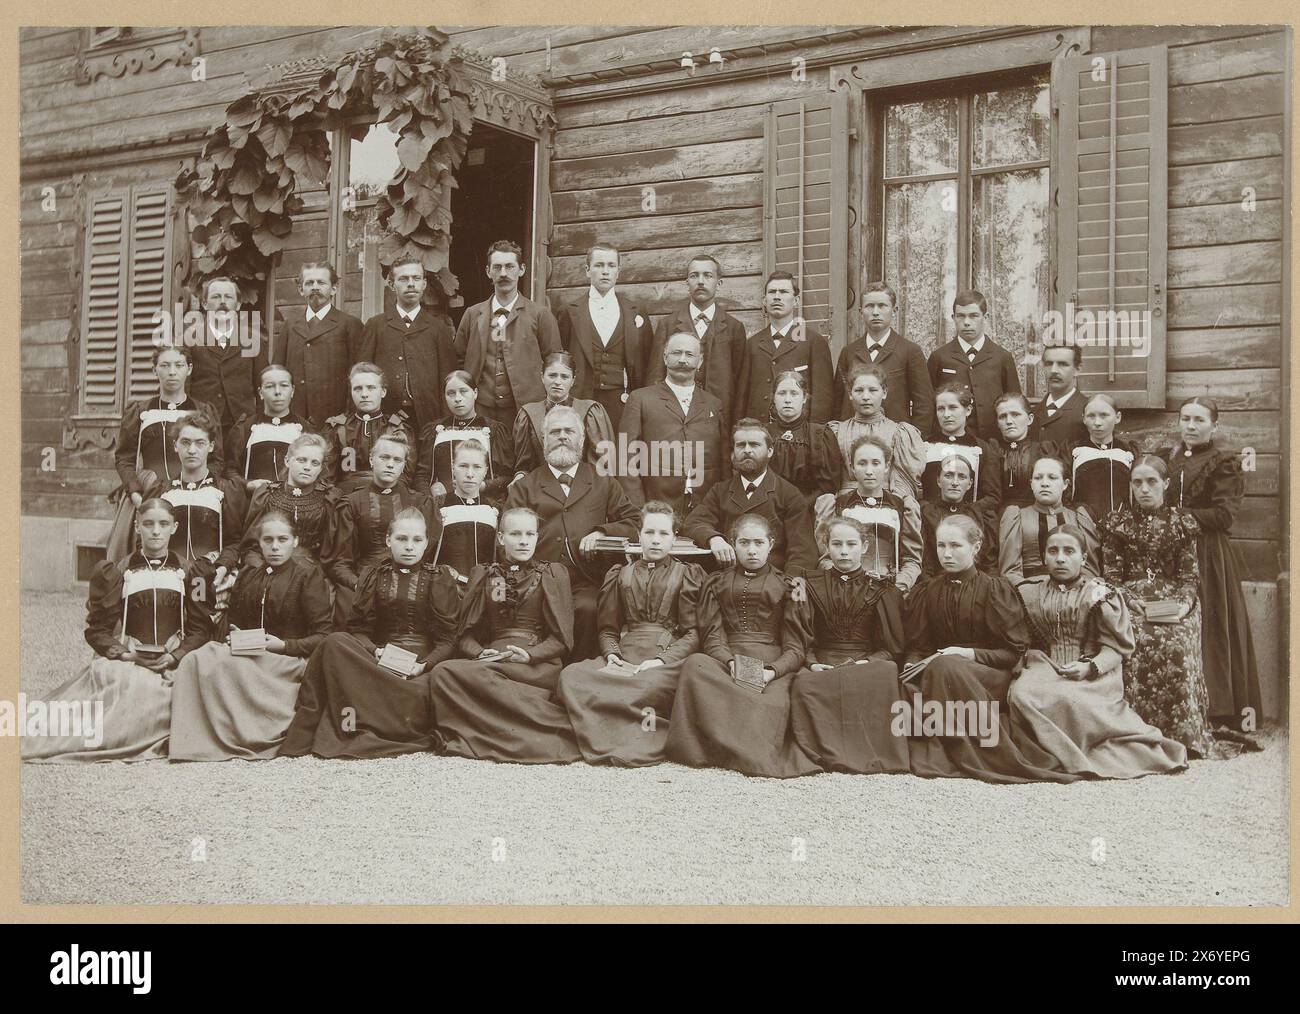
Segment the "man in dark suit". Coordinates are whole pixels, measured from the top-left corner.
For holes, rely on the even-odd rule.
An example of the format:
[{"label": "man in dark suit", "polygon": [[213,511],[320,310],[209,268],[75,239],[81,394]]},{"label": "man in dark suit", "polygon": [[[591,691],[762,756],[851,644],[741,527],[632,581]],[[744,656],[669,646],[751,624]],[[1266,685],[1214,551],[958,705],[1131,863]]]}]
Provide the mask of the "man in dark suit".
[{"label": "man in dark suit", "polygon": [[618,473],[629,500],[639,509],[648,499],[669,502],[680,516],[684,516],[715,483],[726,476],[722,403],[694,382],[700,359],[700,341],[693,333],[680,333],[670,337],[663,351],[667,375],[663,382],[632,392],[624,410],[618,433]]},{"label": "man in dark suit", "polygon": [[547,306],[528,299],[517,288],[526,270],[520,246],[508,240],[498,240],[488,248],[487,274],[494,284],[494,296],[467,309],[456,332],[455,349],[457,363],[470,374],[478,389],[477,411],[512,428],[518,409],[531,402],[544,400],[545,394],[541,378],[545,356],[563,350],[556,320]]},{"label": "man in dark suit", "polygon": [[620,483],[603,469],[599,472],[583,459],[583,425],[576,412],[566,405],[551,409],[543,423],[543,451],[546,462],[509,486],[505,507],[530,507],[540,518],[536,560],[562,563],[569,571],[575,610],[575,658],[596,657],[596,599],[603,577],[613,559],[603,560],[593,555],[594,544],[602,536],[635,539],[639,529],[639,513],[628,500]]},{"label": "man in dark suit", "polygon": [[984,296],[976,290],[966,290],[958,293],[954,301],[952,314],[957,332],[956,338],[932,352],[927,363],[933,389],[952,381],[964,383],[972,392],[975,404],[973,417],[968,421],[968,428],[985,440],[995,440],[998,434],[994,404],[1002,393],[1021,393],[1021,387],[1014,360],[1010,353],[985,334],[985,321],[988,305]]},{"label": "man in dark suit", "polygon": [[719,398],[724,408],[724,421],[729,427],[732,416],[735,382],[734,374],[740,363],[746,338],[745,326],[715,302],[717,294],[723,284],[720,263],[710,254],[698,254],[689,261],[686,278],[689,299],[660,320],[649,360],[646,384],[654,384],[664,379],[663,346],[672,334],[695,332],[702,342],[701,363],[696,382],[699,386]]},{"label": "man in dark suit", "polygon": [[348,370],[358,358],[363,328],[361,320],[334,307],[333,302],[338,286],[338,277],[333,265],[312,261],[300,266],[299,291],[305,302],[305,310],[291,309],[284,314],[283,334],[264,346],[260,365],[276,364],[286,366],[296,381],[292,411],[310,421],[318,429],[327,418],[346,411],[349,399]]},{"label": "man in dark suit", "polygon": [[809,419],[822,425],[831,419],[835,394],[833,367],[829,345],[824,337],[814,333],[796,313],[799,294],[798,284],[789,272],[771,272],[764,285],[764,305],[769,325],[749,336],[743,347],[734,413],[736,417],[746,416],[769,420],[778,375],[788,371],[800,372],[805,376]]},{"label": "man in dark suit", "polygon": [[395,262],[389,270],[388,283],[395,295],[397,305],[365,321],[356,360],[374,362],[389,380],[383,410],[386,415],[402,414],[416,431],[446,414],[443,391],[446,375],[456,367],[450,323],[420,303],[428,282],[420,259],[404,257]]},{"label": "man in dark suit", "polygon": [[892,287],[882,281],[868,283],[862,298],[862,316],[866,334],[845,346],[839,354],[835,376],[834,419],[845,419],[855,414],[848,396],[848,377],[856,366],[863,364],[877,365],[885,371],[888,390],[883,407],[885,415],[896,422],[911,422],[928,440],[934,425],[934,391],[927,368],[925,354],[919,345],[907,340],[892,327],[897,297]]},{"label": "man in dark suit", "polygon": [[1078,369],[1082,366],[1082,349],[1076,345],[1051,345],[1043,349],[1042,358],[1047,371],[1048,393],[1034,408],[1030,439],[1042,442],[1053,442],[1067,451],[1079,441],[1089,439],[1084,419],[1087,397],[1078,390],[1076,379]]},{"label": "man in dark suit", "polygon": [[[769,562],[779,569],[784,569],[791,548],[806,552],[812,541],[801,539],[803,526],[811,529],[812,519],[806,508],[806,497],[794,486],[768,467],[772,451],[772,438],[766,427],[758,419],[744,418],[737,421],[732,432],[731,479],[714,484],[690,513],[682,527],[684,536],[702,547],[710,549],[719,565],[730,566],[736,562],[735,550],[728,540],[731,527],[743,514],[758,514],[770,521],[774,542]],[[814,552],[811,560],[800,559],[800,568],[816,567],[817,560]]]},{"label": "man in dark suit", "polygon": [[646,359],[653,341],[653,333],[647,317],[626,297],[615,290],[619,269],[619,250],[608,243],[597,243],[587,250],[585,271],[590,283],[588,292],[559,310],[557,321],[562,344],[573,356],[575,369],[572,397],[595,400],[605,408],[613,427],[617,428],[623,406],[630,392],[646,384]]},{"label": "man in dark suit", "polygon": [[204,284],[205,331],[204,340],[192,348],[193,367],[190,378],[190,394],[194,400],[208,403],[216,410],[227,447],[231,429],[241,417],[255,410],[258,371],[256,361],[260,353],[261,336],[256,334],[257,345],[242,343],[237,315],[241,300],[237,284],[228,277],[213,277]]}]

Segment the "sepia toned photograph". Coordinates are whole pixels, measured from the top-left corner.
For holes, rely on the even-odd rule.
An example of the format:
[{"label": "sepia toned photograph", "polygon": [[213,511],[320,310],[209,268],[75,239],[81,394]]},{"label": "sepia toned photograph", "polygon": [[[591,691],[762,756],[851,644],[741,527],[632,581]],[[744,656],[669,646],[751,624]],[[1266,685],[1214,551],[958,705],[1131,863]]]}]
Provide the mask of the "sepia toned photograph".
[{"label": "sepia toned photograph", "polygon": [[22,905],[185,905],[1242,907],[1284,912],[1290,900],[1289,499],[1293,30],[1287,25],[679,25],[233,26],[24,27],[17,30],[21,431],[17,696],[0,700],[0,735],[19,739]]}]

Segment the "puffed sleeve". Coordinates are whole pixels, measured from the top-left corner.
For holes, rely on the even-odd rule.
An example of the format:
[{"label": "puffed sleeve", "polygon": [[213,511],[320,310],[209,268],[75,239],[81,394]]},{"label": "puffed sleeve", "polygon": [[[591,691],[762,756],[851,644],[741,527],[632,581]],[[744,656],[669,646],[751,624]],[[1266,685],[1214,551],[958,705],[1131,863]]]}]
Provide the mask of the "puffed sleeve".
[{"label": "puffed sleeve", "polygon": [[793,674],[803,667],[812,638],[812,623],[811,610],[807,601],[794,601],[783,575],[773,571],[773,575],[782,584],[782,598],[778,606],[781,612],[781,639],[782,653],[770,666],[779,678]]},{"label": "puffed sleeve", "polygon": [[900,561],[897,579],[903,586],[902,591],[906,594],[915,584],[921,575],[923,546],[921,523],[921,510],[919,505],[912,497],[903,497],[904,509],[901,520],[900,545]]},{"label": "puffed sleeve", "polygon": [[420,661],[428,668],[453,657],[456,649],[458,616],[460,605],[460,586],[451,568],[436,567],[428,602],[428,627],[431,645],[429,651]]},{"label": "puffed sleeve", "polygon": [[1207,482],[1206,494],[1210,506],[1188,508],[1203,530],[1229,533],[1241,504],[1245,485],[1244,474],[1239,457],[1233,452],[1216,452],[1217,458]]},{"label": "puffed sleeve", "polygon": [[1199,564],[1197,539],[1201,531],[1199,523],[1190,511],[1175,507],[1171,513],[1170,523],[1177,538],[1176,554],[1177,558],[1176,579],[1178,583],[1180,600],[1190,608],[1198,597],[1200,589]]},{"label": "puffed sleeve", "polygon": [[254,491],[248,503],[242,537],[238,542],[237,559],[242,566],[261,566],[261,557],[257,540],[257,529],[262,516],[268,511],[270,490],[270,484],[264,484]]},{"label": "puffed sleeve", "polygon": [[377,646],[373,638],[376,625],[376,612],[380,570],[382,565],[373,565],[364,568],[355,585],[355,591],[351,611],[347,620],[347,630],[372,654]]},{"label": "puffed sleeve", "polygon": [[[224,479],[218,481],[222,494],[222,548],[215,562],[215,567],[225,566],[229,572],[239,569],[242,557],[240,550],[243,537],[247,529],[246,518],[248,514],[248,496],[241,481]],[[256,554],[259,563],[261,554]]]},{"label": "puffed sleeve", "polygon": [[1023,569],[1021,535],[1021,508],[1015,505],[1009,505],[1003,512],[998,533],[998,572],[1013,583],[1023,580]]},{"label": "puffed sleeve", "polygon": [[329,486],[323,490],[326,506],[322,520],[321,541],[319,552],[319,562],[327,576],[333,573],[342,557],[351,557],[351,531],[344,531],[340,521],[346,504],[337,487]]},{"label": "puffed sleeve", "polygon": [[114,455],[115,467],[127,493],[136,492],[143,493],[143,487],[136,469],[139,440],[140,415],[146,403],[137,401],[129,405],[122,419]]},{"label": "puffed sleeve", "polygon": [[978,444],[981,450],[978,474],[979,493],[976,505],[981,514],[995,516],[1000,505],[1002,496],[1001,481],[1003,464],[1001,452],[995,442],[980,440]]},{"label": "puffed sleeve", "polygon": [[720,590],[724,582],[730,579],[733,571],[728,569],[715,572],[708,577],[708,595],[698,613],[700,625],[701,650],[726,667],[734,656],[727,639],[725,622],[722,612],[721,594]]},{"label": "puffed sleeve", "polygon": [[986,603],[985,624],[989,632],[1000,644],[995,647],[974,647],[974,662],[994,668],[1008,670],[1014,668],[1029,645],[1029,632],[1024,605],[1012,584],[1004,578],[991,578]]},{"label": "puffed sleeve", "polygon": [[177,662],[212,638],[214,632],[212,618],[206,604],[208,584],[200,569],[192,564],[184,567],[186,574],[186,595],[183,603],[185,635],[177,647],[171,650],[171,654]]},{"label": "puffed sleeve", "polygon": [[514,459],[514,474],[526,474],[541,464],[535,449],[535,437],[530,416],[525,408],[519,407],[513,425],[512,435],[515,454]]},{"label": "puffed sleeve", "polygon": [[620,643],[623,624],[623,607],[621,591],[620,578],[624,565],[615,565],[607,571],[597,598],[597,611],[598,643],[602,656],[620,653]]},{"label": "puffed sleeve", "polygon": [[810,501],[818,495],[825,493],[837,493],[843,486],[844,463],[835,434],[828,426],[810,429],[810,451],[813,469],[813,488],[809,493]]},{"label": "puffed sleeve", "polygon": [[1076,510],[1078,525],[1085,534],[1088,544],[1085,555],[1085,566],[1084,571],[1088,576],[1100,577],[1102,570],[1098,533],[1090,511],[1086,505],[1080,504]]},{"label": "puffed sleeve", "polygon": [[483,650],[485,640],[490,642],[492,638],[487,622],[488,618],[486,604],[489,587],[490,565],[475,565],[470,573],[468,582],[462,598],[457,623],[458,650],[463,657],[476,658]]},{"label": "puffed sleeve", "polygon": [[305,621],[310,633],[300,638],[285,639],[284,654],[295,657],[308,658],[332,630],[332,609],[328,584],[322,569],[313,562],[309,568],[300,587],[298,608]]},{"label": "puffed sleeve", "polygon": [[[334,583],[345,588],[357,588],[359,576],[355,568],[356,544],[356,527],[353,503],[350,498],[341,498],[337,505],[337,517],[333,536],[329,575]],[[431,536],[430,543],[435,544]]]},{"label": "puffed sleeve", "polygon": [[940,573],[929,578],[914,587],[912,594],[907,598],[905,606],[905,625],[908,645],[907,662],[916,661],[933,653],[937,647],[930,620],[936,582],[941,581],[944,576]]},{"label": "puffed sleeve", "polygon": [[545,609],[548,631],[548,636],[527,650],[533,662],[559,661],[573,646],[573,616],[572,595],[568,571],[563,565],[555,562],[549,562],[538,565],[542,575],[542,590],[545,597]]},{"label": "puffed sleeve", "polygon": [[584,418],[585,441],[584,454],[588,462],[595,467],[602,456],[603,449],[613,445],[615,440],[613,425],[604,406],[598,402],[593,401]]},{"label": "puffed sleeve", "polygon": [[1133,654],[1136,644],[1134,631],[1129,611],[1122,597],[1116,589],[1099,580],[1090,581],[1087,593],[1092,604],[1093,634],[1096,642],[1087,646],[1093,651],[1093,661],[1100,673],[1105,674],[1120,666],[1122,662]]},{"label": "puffed sleeve", "polygon": [[94,570],[88,589],[85,641],[99,655],[112,660],[120,657],[126,650],[115,634],[122,615],[122,598],[123,576],[116,562],[102,561]]},{"label": "puffed sleeve", "polygon": [[514,477],[515,450],[512,429],[505,424],[495,420],[489,420],[490,463],[492,476],[485,483],[483,489],[484,496],[499,500],[504,499],[507,485]]},{"label": "puffed sleeve", "polygon": [[891,470],[891,489],[899,495],[907,495],[919,500],[921,496],[922,480],[926,462],[925,442],[919,430],[909,423],[898,423],[892,444],[893,448],[893,460]]},{"label": "puffed sleeve", "polygon": [[420,492],[428,493],[432,486],[434,475],[434,451],[437,432],[435,423],[430,422],[423,426],[418,436],[417,461],[415,472],[413,489]]},{"label": "puffed sleeve", "polygon": [[904,653],[906,644],[903,621],[903,597],[897,587],[890,582],[883,590],[875,604],[874,611],[876,630],[869,633],[867,642],[871,650],[868,657],[876,661],[894,661]]},{"label": "puffed sleeve", "polygon": [[707,575],[699,564],[684,564],[685,574],[677,596],[677,625],[680,635],[656,655],[667,664],[674,664],[683,661],[697,650],[700,644],[700,613],[708,613],[708,605],[702,606],[701,600],[707,595]]}]

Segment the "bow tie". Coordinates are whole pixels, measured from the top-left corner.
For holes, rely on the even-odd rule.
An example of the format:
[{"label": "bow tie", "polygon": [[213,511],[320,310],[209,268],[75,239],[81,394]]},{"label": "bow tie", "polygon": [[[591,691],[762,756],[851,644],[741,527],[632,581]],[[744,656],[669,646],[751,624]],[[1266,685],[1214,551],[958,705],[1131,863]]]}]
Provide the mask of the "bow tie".
[{"label": "bow tie", "polygon": [[565,472],[556,477],[559,482],[564,485],[572,485],[575,475],[572,473]]},{"label": "bow tie", "polygon": [[974,360],[977,354],[977,350],[973,348],[966,352],[966,354],[969,360],[973,363]]}]

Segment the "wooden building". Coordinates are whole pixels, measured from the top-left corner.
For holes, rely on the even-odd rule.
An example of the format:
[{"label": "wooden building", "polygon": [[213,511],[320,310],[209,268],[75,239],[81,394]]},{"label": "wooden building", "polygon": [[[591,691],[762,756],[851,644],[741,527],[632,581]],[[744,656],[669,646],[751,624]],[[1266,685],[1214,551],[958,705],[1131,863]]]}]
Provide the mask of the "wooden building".
[{"label": "wooden building", "polygon": [[[1219,399],[1223,439],[1255,453],[1235,534],[1253,578],[1248,590],[1270,707],[1277,712],[1287,568],[1285,471],[1288,398],[1291,32],[1267,27],[519,27],[447,28],[473,81],[475,126],[454,201],[452,260],[467,304],[487,296],[481,251],[502,234],[520,240],[530,263],[524,289],[558,303],[583,293],[583,251],[599,237],[622,249],[621,286],[657,318],[685,296],[685,262],[693,251],[712,251],[725,268],[720,300],[752,330],[761,324],[760,289],[765,271],[784,267],[801,278],[804,316],[839,346],[856,334],[862,282],[883,276],[900,290],[900,330],[928,347],[947,339],[953,291],[972,284],[990,296],[993,334],[1019,353],[1041,340],[1045,312],[1104,307],[1148,314],[1148,348],[1086,351],[1084,389],[1115,391],[1125,411],[1122,427],[1153,447],[1174,440],[1177,402],[1196,393]],[[103,542],[115,479],[110,452],[123,402],[149,393],[151,314],[180,300],[190,252],[183,211],[170,183],[237,97],[307,76],[396,29],[227,27],[120,29],[34,28],[21,31],[22,571],[26,587],[64,588],[83,578]],[[361,142],[337,143],[329,180],[309,194],[265,300],[276,306],[296,301],[292,278],[303,261],[331,259],[343,275],[344,308],[365,316],[384,299],[370,205],[394,165],[392,133],[381,127]],[[1044,384],[1029,366],[1026,389],[1041,395]]]}]

